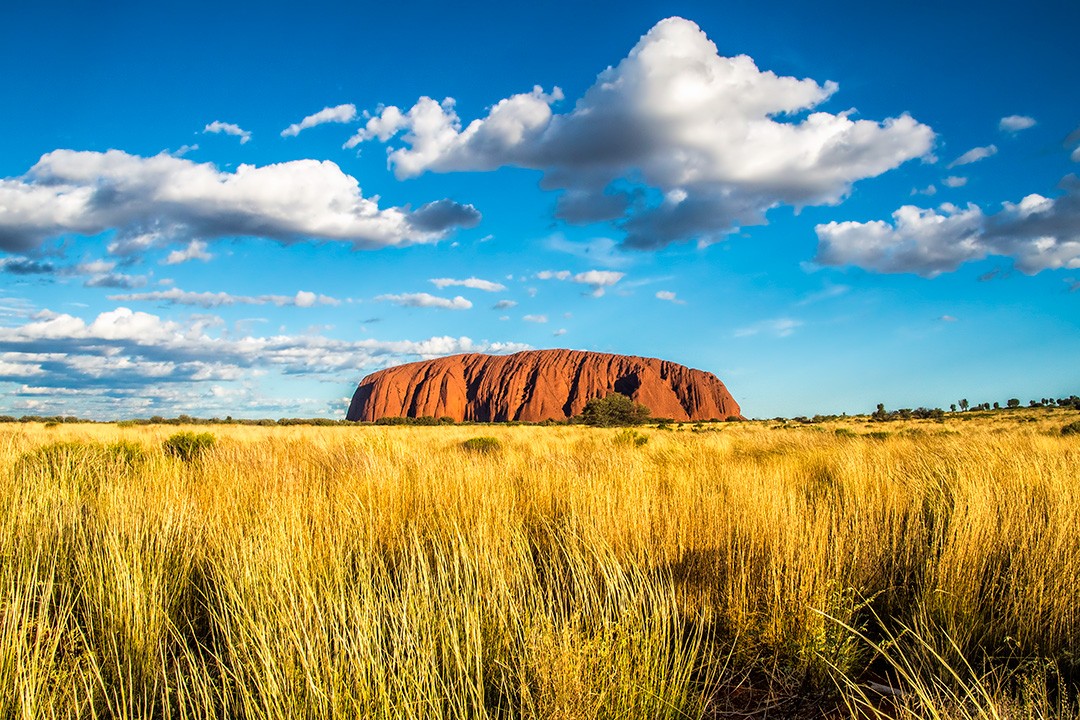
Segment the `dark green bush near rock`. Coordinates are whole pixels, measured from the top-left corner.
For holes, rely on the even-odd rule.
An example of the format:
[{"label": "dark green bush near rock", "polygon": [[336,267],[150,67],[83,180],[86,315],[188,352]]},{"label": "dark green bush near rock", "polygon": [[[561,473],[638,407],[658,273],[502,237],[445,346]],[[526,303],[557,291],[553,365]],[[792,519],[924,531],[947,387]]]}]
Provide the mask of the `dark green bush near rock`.
[{"label": "dark green bush near rock", "polygon": [[215,437],[209,433],[197,433],[186,431],[174,434],[164,441],[163,446],[164,452],[185,462],[189,462],[198,459],[207,451],[213,448],[215,444]]},{"label": "dark green bush near rock", "polygon": [[462,447],[465,451],[469,452],[486,454],[498,451],[501,447],[501,443],[497,438],[486,436],[479,436],[467,440],[462,443]]},{"label": "dark green bush near rock", "polygon": [[583,424],[600,427],[611,427],[639,425],[649,421],[651,413],[650,409],[643,405],[635,402],[625,395],[615,393],[603,398],[593,398],[587,402],[580,417]]}]

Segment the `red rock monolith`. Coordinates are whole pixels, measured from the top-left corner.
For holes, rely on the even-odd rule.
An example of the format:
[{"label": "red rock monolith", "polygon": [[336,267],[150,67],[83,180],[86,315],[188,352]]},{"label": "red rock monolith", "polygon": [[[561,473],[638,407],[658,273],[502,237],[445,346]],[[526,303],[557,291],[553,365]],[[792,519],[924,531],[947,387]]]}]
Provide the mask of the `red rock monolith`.
[{"label": "red rock monolith", "polygon": [[740,417],[740,408],[723,384],[714,374],[658,359],[562,349],[529,351],[508,355],[463,354],[386,368],[362,379],[353,397],[347,416],[352,421],[372,421],[387,417],[449,417],[457,421],[523,421],[564,420],[580,413],[588,400],[618,392],[649,408],[653,417],[678,421],[721,420]]}]

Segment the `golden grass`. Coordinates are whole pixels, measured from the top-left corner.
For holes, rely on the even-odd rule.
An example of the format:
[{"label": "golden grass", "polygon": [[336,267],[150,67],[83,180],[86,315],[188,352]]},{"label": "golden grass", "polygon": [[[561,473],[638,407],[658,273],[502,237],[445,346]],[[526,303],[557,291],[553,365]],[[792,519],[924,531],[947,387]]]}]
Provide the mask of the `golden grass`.
[{"label": "golden grass", "polygon": [[[485,718],[693,718],[766,711],[775,716],[956,717],[1074,717],[1080,647],[1080,439],[1057,432],[1076,412],[1023,411],[964,421],[867,424],[858,419],[805,427],[750,423],[640,431],[648,441],[630,441],[618,431],[570,427],[204,427],[218,442],[201,460],[186,463],[161,451],[174,426],[0,425],[0,717]],[[461,444],[480,435],[497,438],[498,448],[472,453]]]}]

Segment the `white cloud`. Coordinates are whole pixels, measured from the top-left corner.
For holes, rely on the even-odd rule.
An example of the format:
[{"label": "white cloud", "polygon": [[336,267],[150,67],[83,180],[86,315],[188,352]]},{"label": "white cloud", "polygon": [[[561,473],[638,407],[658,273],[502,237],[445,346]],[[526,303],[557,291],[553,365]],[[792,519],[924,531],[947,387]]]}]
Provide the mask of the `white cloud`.
[{"label": "white cloud", "polygon": [[763,334],[771,335],[775,337],[782,338],[792,335],[797,329],[803,325],[802,321],[789,318],[776,318],[774,319],[764,320],[749,326],[738,329],[734,332],[734,337],[748,337]]},{"label": "white cloud", "polygon": [[655,297],[658,299],[676,304],[685,304],[685,300],[678,299],[676,293],[672,291],[661,290],[655,293]]},{"label": "white cloud", "polygon": [[72,272],[76,274],[96,275],[110,272],[116,267],[117,263],[112,261],[98,260],[94,260],[77,264],[72,268]]},{"label": "white cloud", "polygon": [[[440,103],[423,96],[408,111],[386,106],[349,142],[388,141],[399,132],[404,145],[389,150],[388,160],[399,178],[430,172],[482,171],[511,166],[542,170],[544,189],[562,190],[556,214],[573,223],[615,219],[626,232],[625,245],[646,250],[689,238],[715,242],[743,225],[763,223],[766,210],[781,204],[796,206],[837,203],[847,195],[854,182],[883,173],[930,151],[935,133],[906,114],[880,122],[853,119],[853,111],[836,114],[814,110],[837,91],[836,83],[784,77],[758,68],[748,56],[723,57],[696,24],[681,18],[670,18],[655,25],[617,66],[604,70],[571,110],[557,115],[551,107],[564,97],[558,87],[548,94],[540,88],[496,102],[485,117],[464,124],[451,97]],[[645,199],[651,187],[665,199],[650,205]]]},{"label": "white cloud", "polygon": [[596,287],[609,287],[615,284],[625,276],[625,273],[607,270],[589,270],[573,276],[572,280],[578,283],[590,285]]},{"label": "white cloud", "polygon": [[606,288],[613,286],[625,277],[625,273],[615,271],[594,269],[574,274],[567,270],[556,271],[546,270],[537,273],[535,278],[543,280],[551,280],[570,281],[591,286],[593,296],[599,297],[604,295]]},{"label": "white cloud", "polygon": [[93,288],[131,289],[142,287],[148,283],[149,279],[148,275],[138,275],[110,272],[98,274],[92,276],[83,283],[84,287]]},{"label": "white cloud", "polygon": [[492,306],[492,309],[500,310],[504,309],[508,309],[514,307],[518,304],[516,301],[504,299],[497,302]]},{"label": "white cloud", "polygon": [[218,121],[214,121],[204,127],[203,133],[225,134],[238,137],[240,138],[240,143],[245,145],[251,138],[252,134],[248,131],[244,130],[235,124]]},{"label": "white cloud", "polygon": [[958,318],[954,316],[946,314],[939,317],[939,321],[951,323],[953,322],[957,322]]},{"label": "white cloud", "polygon": [[[168,416],[191,410],[205,414],[208,408],[224,408],[223,414],[279,414],[294,401],[275,400],[249,406],[240,404],[238,397],[251,398],[250,388],[242,384],[223,387],[222,383],[245,383],[272,370],[287,376],[310,376],[338,383],[354,384],[363,370],[464,352],[512,353],[530,348],[520,343],[474,341],[467,337],[442,336],[415,341],[341,341],[316,334],[266,336],[209,334],[208,327],[225,325],[206,318],[180,323],[121,307],[88,321],[69,315],[46,312],[15,327],[0,327],[0,381],[22,384],[10,394],[22,401],[57,396],[65,414],[79,407],[97,408],[96,413],[111,417],[150,414],[149,408],[163,409]],[[228,400],[224,404],[214,402],[214,397]],[[31,377],[33,385],[23,384]]]},{"label": "white cloud", "polygon": [[334,107],[327,107],[316,113],[306,116],[298,123],[293,124],[281,132],[281,137],[295,137],[303,130],[323,124],[330,123],[348,123],[357,118],[357,111],[354,104],[342,104]]},{"label": "white cloud", "polygon": [[118,302],[162,302],[170,304],[196,306],[207,308],[238,305],[263,305],[311,307],[317,304],[337,306],[342,302],[332,297],[307,291],[299,291],[295,296],[277,295],[265,295],[253,296],[235,295],[223,292],[197,292],[185,291],[178,288],[172,288],[163,291],[110,295],[107,299]]},{"label": "white cloud", "polygon": [[992,144],[984,147],[975,147],[960,156],[946,166],[951,169],[955,167],[974,163],[992,156],[996,154],[998,150],[996,146]]},{"label": "white cloud", "polygon": [[564,328],[560,328],[552,333],[553,336],[557,337],[565,335],[568,331]]},{"label": "white cloud", "polygon": [[481,215],[471,206],[440,200],[411,211],[406,208],[379,208],[377,198],[364,198],[357,181],[331,161],[299,160],[263,166],[241,165],[231,172],[220,171],[213,165],[162,154],[147,158],[112,150],[103,153],[57,150],[47,154],[22,178],[0,180],[0,250],[21,251],[36,247],[45,240],[67,234],[93,235],[112,229],[118,233],[109,250],[121,254],[137,253],[170,241],[206,240],[232,236],[259,236],[287,243],[311,238],[351,242],[358,249],[435,242],[455,227],[476,225]]},{"label": "white cloud", "polygon": [[917,188],[913,188],[909,194],[913,196],[918,195],[934,196],[937,192],[937,187],[933,184],[931,184],[926,187],[921,189]]},{"label": "white cloud", "polygon": [[214,257],[206,250],[207,246],[206,242],[199,240],[194,240],[188,243],[185,249],[171,251],[168,255],[162,262],[166,265],[173,265],[197,259],[197,260],[208,261]]},{"label": "white cloud", "polygon": [[488,292],[499,292],[507,290],[506,286],[499,283],[481,279],[474,277],[470,277],[466,279],[436,278],[428,280],[433,284],[440,289],[453,286],[458,286],[481,290]]},{"label": "white cloud", "polygon": [[815,227],[819,242],[816,262],[825,265],[852,265],[885,273],[912,272],[929,277],[955,269],[964,262],[982,257],[985,253],[978,240],[983,221],[983,214],[975,204],[961,209],[945,203],[938,211],[920,209],[914,206],[904,206],[894,212],[892,224],[883,221],[859,222],[833,222]]},{"label": "white cloud", "polygon": [[1016,132],[1030,128],[1036,124],[1036,120],[1032,117],[1019,115],[1012,115],[1001,118],[999,125],[999,130],[1006,132]]},{"label": "white cloud", "polygon": [[547,315],[541,314],[526,314],[522,319],[527,322],[544,324],[543,323],[548,323],[548,319]]},{"label": "white cloud", "polygon": [[951,188],[963,187],[968,181],[967,177],[950,176],[943,179],[943,184]]},{"label": "white cloud", "polygon": [[1032,275],[1046,269],[1080,268],[1080,180],[1070,177],[1063,180],[1064,194],[1054,199],[1035,194],[1028,195],[1018,203],[1004,203],[1001,212],[987,216],[973,203],[962,209],[947,203],[936,210],[905,206],[893,213],[893,222],[833,222],[815,227],[819,242],[816,262],[826,265],[855,265],[871,271],[887,273],[914,273],[927,277],[954,270],[963,263],[991,256],[1011,257],[1017,270]]},{"label": "white cloud", "polygon": [[472,308],[472,303],[464,297],[456,296],[451,299],[436,296],[426,293],[406,293],[404,294],[388,294],[380,295],[374,298],[378,301],[387,301],[405,307],[438,308],[456,310],[464,310]]},{"label": "white cloud", "polygon": [[555,271],[545,270],[537,273],[536,276],[538,279],[545,280],[555,279],[560,280],[566,280],[570,278],[571,274],[569,270]]}]

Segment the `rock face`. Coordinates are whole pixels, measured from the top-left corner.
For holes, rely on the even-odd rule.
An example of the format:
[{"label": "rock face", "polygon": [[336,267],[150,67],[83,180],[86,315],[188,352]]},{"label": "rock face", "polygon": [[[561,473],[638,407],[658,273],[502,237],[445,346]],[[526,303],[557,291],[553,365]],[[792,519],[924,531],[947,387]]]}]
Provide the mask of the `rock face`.
[{"label": "rock face", "polygon": [[588,400],[618,392],[648,407],[654,417],[680,421],[740,418],[740,409],[722,382],[715,375],[659,359],[570,350],[538,350],[506,355],[464,354],[402,365],[373,373],[361,381],[353,397],[347,416],[352,421],[373,421],[383,417],[450,417],[457,421],[541,421],[547,419],[563,420],[580,413]]}]

